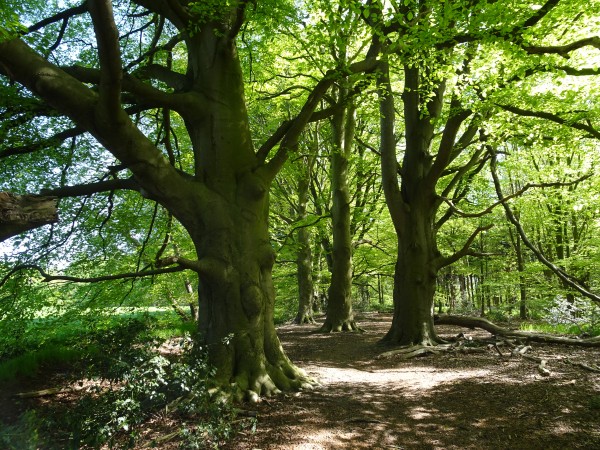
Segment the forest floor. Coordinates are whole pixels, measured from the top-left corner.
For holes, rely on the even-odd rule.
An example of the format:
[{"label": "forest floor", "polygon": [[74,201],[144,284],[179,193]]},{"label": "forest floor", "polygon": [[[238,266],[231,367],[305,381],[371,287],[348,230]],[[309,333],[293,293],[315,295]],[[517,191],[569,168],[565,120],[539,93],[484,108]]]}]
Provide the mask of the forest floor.
[{"label": "forest floor", "polygon": [[[390,327],[391,315],[370,313],[356,316],[365,333],[317,333],[318,325],[284,325],[277,328],[284,348],[293,361],[322,384],[313,390],[266,399],[255,405],[241,405],[246,411],[257,415],[258,421],[255,433],[247,431],[236,436],[223,450],[278,449],[316,450],[321,449],[480,449],[541,450],[600,449],[600,373],[590,371],[576,364],[591,366],[599,363],[600,349],[541,344],[532,344],[526,355],[546,359],[549,375],[541,376],[537,363],[521,356],[512,356],[508,347],[500,347],[503,357],[491,346],[474,353],[446,352],[404,360],[399,356],[381,359],[376,357],[390,349],[376,345]],[[11,423],[23,410],[59,402],[73,403],[74,393],[14,401],[14,393],[56,387],[57,377],[41,378],[0,387],[0,422]],[[152,438],[176,431],[174,425],[159,420],[148,424],[136,448],[152,448]],[[437,326],[440,337],[451,338],[463,332],[467,341],[490,338],[489,333],[450,326]],[[162,450],[180,448],[175,439],[159,445]]]},{"label": "forest floor", "polygon": [[[501,349],[504,358],[492,347],[474,354],[444,353],[403,360],[398,357],[375,359],[385,350],[376,344],[390,327],[391,315],[373,313],[357,317],[365,333],[318,334],[314,325],[285,325],[278,329],[283,346],[292,360],[322,383],[313,391],[267,400],[253,408],[259,413],[256,433],[239,437],[226,448],[233,449],[483,449],[544,449],[600,449],[600,374],[588,371],[571,363],[598,364],[600,349],[534,344],[527,354],[545,359],[551,375],[543,377],[537,370],[538,364],[522,357],[511,357],[509,349]],[[448,339],[463,331],[467,339],[490,338],[489,332],[440,325],[437,332]]]}]

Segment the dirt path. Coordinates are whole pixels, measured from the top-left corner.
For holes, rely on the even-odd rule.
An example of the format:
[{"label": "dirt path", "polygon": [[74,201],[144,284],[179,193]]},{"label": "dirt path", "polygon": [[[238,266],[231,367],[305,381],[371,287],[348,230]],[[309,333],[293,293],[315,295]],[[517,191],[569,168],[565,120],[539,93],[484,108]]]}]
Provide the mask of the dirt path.
[{"label": "dirt path", "polygon": [[[323,383],[313,391],[268,400],[254,407],[259,415],[258,432],[238,437],[228,449],[476,449],[600,449],[600,374],[587,371],[568,363],[565,359],[590,364],[598,364],[599,351],[536,344],[530,354],[548,359],[549,377],[541,377],[534,362],[514,357],[503,358],[491,348],[484,353],[464,355],[441,354],[403,361],[396,358],[381,360],[374,359],[382,350],[375,345],[389,327],[390,316],[373,314],[362,317],[360,323],[367,332],[363,334],[316,334],[314,326],[288,325],[278,328],[282,343],[292,360]],[[453,336],[462,330],[452,327],[439,327],[441,336]],[[467,330],[466,337],[489,337],[487,333]]]}]

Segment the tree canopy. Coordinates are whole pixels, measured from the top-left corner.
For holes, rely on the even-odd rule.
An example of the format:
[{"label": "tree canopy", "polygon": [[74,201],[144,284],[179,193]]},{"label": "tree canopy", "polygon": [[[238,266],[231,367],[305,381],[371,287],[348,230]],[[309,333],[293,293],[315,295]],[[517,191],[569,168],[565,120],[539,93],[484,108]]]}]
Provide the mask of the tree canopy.
[{"label": "tree canopy", "polygon": [[215,369],[215,384],[231,388],[238,397],[252,400],[284,390],[307,388],[316,383],[286,357],[275,332],[274,317],[292,309],[301,323],[320,307],[327,311],[326,330],[357,330],[351,306],[371,303],[371,295],[393,304],[394,321],[383,341],[395,345],[437,345],[433,311],[520,311],[521,317],[540,312],[562,298],[590,306],[599,301],[598,182],[594,177],[600,140],[600,4],[573,0],[523,1],[461,1],[427,0],[383,1],[107,0],[2,2],[0,34],[0,155],[3,191],[57,197],[60,221],[5,241],[0,285],[4,291],[0,313],[8,327],[35,317],[43,307],[25,297],[23,285],[41,281],[61,299],[44,307],[105,307],[119,305],[192,305],[203,344]]}]

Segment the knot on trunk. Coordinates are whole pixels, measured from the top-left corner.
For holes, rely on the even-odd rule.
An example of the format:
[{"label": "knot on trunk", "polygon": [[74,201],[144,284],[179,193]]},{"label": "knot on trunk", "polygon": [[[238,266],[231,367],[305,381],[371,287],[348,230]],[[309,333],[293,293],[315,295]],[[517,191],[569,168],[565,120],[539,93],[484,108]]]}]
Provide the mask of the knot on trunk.
[{"label": "knot on trunk", "polygon": [[242,298],[242,306],[245,314],[248,319],[253,319],[258,316],[259,316],[262,310],[263,302],[263,295],[261,290],[258,286],[254,284],[250,284],[242,288],[241,296]]}]

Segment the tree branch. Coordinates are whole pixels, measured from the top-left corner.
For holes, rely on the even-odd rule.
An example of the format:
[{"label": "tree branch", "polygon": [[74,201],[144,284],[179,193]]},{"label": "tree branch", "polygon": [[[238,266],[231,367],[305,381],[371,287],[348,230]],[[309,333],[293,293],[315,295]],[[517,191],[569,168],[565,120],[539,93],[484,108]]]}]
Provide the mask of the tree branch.
[{"label": "tree branch", "polygon": [[[135,71],[135,76],[148,77],[161,81],[177,91],[182,91],[188,89],[190,86],[188,79],[185,75],[176,72],[158,64],[152,64],[141,68]],[[135,79],[129,81],[135,86]]]},{"label": "tree branch", "polygon": [[[537,247],[530,241],[521,224],[510,207],[507,202],[502,202],[505,212],[507,218],[514,226],[520,236],[523,243],[533,252],[537,259],[552,271],[561,281],[587,298],[600,305],[600,296],[591,292],[582,286],[571,276],[547,259]],[[504,199],[496,168],[497,164],[496,154],[492,151],[491,172],[496,192],[499,199]]]},{"label": "tree branch", "polygon": [[98,48],[98,52],[100,63],[100,74],[99,95],[101,104],[105,109],[106,114],[114,114],[121,106],[120,102],[122,73],[121,62],[121,56],[119,42],[119,34],[114,19],[112,7],[112,2],[109,0],[89,0],[89,9],[93,24]]},{"label": "tree branch", "polygon": [[56,197],[48,196],[24,195],[17,195],[5,192],[0,192],[0,242],[16,235],[44,225],[58,222],[57,201]]},{"label": "tree branch", "polygon": [[[155,107],[166,107],[178,111],[181,109],[183,99],[186,98],[184,93],[168,93],[156,88],[132,75],[124,74],[122,81],[122,87],[125,92],[129,92],[139,101],[148,106]],[[101,74],[98,69],[89,68],[78,66],[70,66],[68,67],[61,67],[64,71],[76,79],[84,83],[96,84],[100,83]],[[179,85],[187,86],[187,82],[180,78],[175,83]],[[138,73],[144,74],[144,70],[140,70]]]},{"label": "tree branch", "polygon": [[589,135],[597,139],[600,139],[600,132],[590,125],[576,122],[572,123],[555,114],[542,111],[532,111],[509,105],[499,104],[496,105],[505,110],[521,116],[532,117],[544,119],[582,131],[584,131]]},{"label": "tree branch", "polygon": [[600,49],[600,37],[595,36],[583,39],[567,44],[559,46],[523,46],[523,49],[530,54],[557,54],[565,58],[569,58],[569,53],[573,51],[587,46],[591,46]]},{"label": "tree branch", "polygon": [[[453,153],[459,153],[454,151],[456,142],[456,138],[459,130],[464,121],[472,114],[473,111],[461,109],[461,103],[456,99],[452,99],[450,106],[451,115],[446,122],[439,147],[438,153],[434,161],[432,166],[427,175],[425,183],[430,186],[435,186],[444,170],[451,163],[451,157]],[[473,135],[476,133],[473,130]]]},{"label": "tree branch", "polygon": [[479,218],[489,213],[498,206],[514,198],[518,197],[530,189],[535,188],[565,187],[575,185],[583,181],[592,177],[594,173],[590,173],[575,180],[567,182],[530,183],[528,183],[514,193],[502,198],[484,210],[476,213],[467,213],[458,209],[450,199],[444,197],[440,197],[455,213],[461,217],[468,218]]},{"label": "tree branch", "polygon": [[64,140],[81,135],[86,131],[81,128],[75,127],[55,134],[47,139],[26,145],[6,148],[0,151],[0,159],[5,158],[10,156],[26,154],[35,152],[39,150],[61,144]]},{"label": "tree branch", "polygon": [[389,73],[389,62],[386,60],[380,64],[380,71],[377,81],[379,104],[380,126],[380,147],[382,180],[383,188],[387,203],[393,223],[397,224],[406,206],[399,187],[399,166],[396,154],[396,142],[394,133],[395,123],[395,113],[394,98]]},{"label": "tree branch", "polygon": [[589,76],[600,75],[600,67],[596,68],[581,68],[579,69],[567,66],[557,66],[553,68],[557,70],[564,71],[567,75],[576,76]]},{"label": "tree branch", "polygon": [[[354,63],[343,69],[337,69],[328,71],[312,90],[301,110],[296,117],[287,128],[284,134],[277,152],[273,157],[264,167],[265,176],[270,179],[274,178],[281,168],[287,159],[289,150],[296,147],[300,135],[308,123],[312,120],[315,109],[331,85],[338,79],[352,74],[369,72],[374,70],[378,64],[378,60],[374,57],[369,57],[362,61]],[[262,156],[269,151],[264,146],[258,151]],[[275,133],[282,132],[286,127],[282,125]],[[268,140],[272,143],[272,138]]]},{"label": "tree branch", "polygon": [[94,283],[124,279],[133,279],[164,274],[180,272],[186,270],[186,268],[182,266],[159,269],[125,273],[88,278],[63,275],[51,275],[44,271],[40,266],[33,264],[24,264],[15,267],[8,272],[0,282],[0,288],[9,280],[11,276],[20,271],[25,270],[36,270],[42,277],[44,282],[59,281],[65,281],[79,283]]},{"label": "tree branch", "polygon": [[248,4],[253,0],[240,0],[237,5],[234,12],[234,18],[228,33],[228,40],[234,40],[237,36],[243,25],[245,21],[246,11]]},{"label": "tree branch", "polygon": [[440,257],[435,260],[434,264],[438,269],[438,270],[451,264],[468,255],[476,256],[476,253],[471,251],[470,248],[471,245],[477,236],[484,231],[488,230],[494,226],[494,224],[488,224],[490,225],[481,226],[476,229],[467,240],[462,248],[458,251],[451,255],[447,257]]},{"label": "tree branch", "polygon": [[67,20],[77,15],[83,14],[88,11],[88,1],[86,0],[81,5],[67,9],[63,11],[52,16],[42,20],[32,25],[28,28],[27,33],[31,33],[40,29],[55,22]]},{"label": "tree branch", "polygon": [[129,190],[138,191],[142,190],[136,180],[132,178],[125,179],[117,179],[97,182],[93,183],[55,188],[40,189],[40,195],[47,195],[61,198],[72,197],[86,196],[102,192],[108,192],[118,190]]}]

